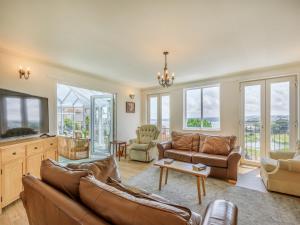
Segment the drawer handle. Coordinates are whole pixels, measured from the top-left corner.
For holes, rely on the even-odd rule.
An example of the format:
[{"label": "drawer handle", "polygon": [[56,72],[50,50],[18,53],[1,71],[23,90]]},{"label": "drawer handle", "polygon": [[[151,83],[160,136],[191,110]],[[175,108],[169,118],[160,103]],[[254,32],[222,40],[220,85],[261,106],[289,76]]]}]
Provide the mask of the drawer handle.
[{"label": "drawer handle", "polygon": [[53,144],[54,143],[50,143],[51,147]]},{"label": "drawer handle", "polygon": [[16,155],[16,152],[13,152],[12,155]]},{"label": "drawer handle", "polygon": [[34,149],[38,149],[38,147],[34,147]]}]

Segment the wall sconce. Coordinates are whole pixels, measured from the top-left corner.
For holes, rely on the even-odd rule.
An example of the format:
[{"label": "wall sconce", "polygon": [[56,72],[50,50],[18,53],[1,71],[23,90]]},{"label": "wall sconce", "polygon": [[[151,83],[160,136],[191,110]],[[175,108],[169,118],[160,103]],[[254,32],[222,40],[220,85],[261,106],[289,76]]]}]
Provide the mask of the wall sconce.
[{"label": "wall sconce", "polygon": [[132,100],[136,97],[135,96],[134,94],[129,94],[129,96]]},{"label": "wall sconce", "polygon": [[30,73],[30,69],[28,66],[26,70],[21,67],[23,66],[20,66],[19,69],[18,73],[19,71],[19,77],[21,80],[23,76],[25,80],[29,79]]}]

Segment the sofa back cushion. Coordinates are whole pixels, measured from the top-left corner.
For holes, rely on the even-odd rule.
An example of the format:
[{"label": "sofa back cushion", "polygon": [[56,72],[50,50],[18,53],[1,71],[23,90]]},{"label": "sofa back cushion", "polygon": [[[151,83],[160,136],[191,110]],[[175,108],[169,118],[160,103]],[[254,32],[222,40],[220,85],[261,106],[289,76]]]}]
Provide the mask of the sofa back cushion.
[{"label": "sofa back cushion", "polygon": [[172,135],[172,148],[178,150],[193,151],[197,151],[199,146],[200,138],[199,134],[197,133],[187,133],[177,132],[173,131],[171,135]]},{"label": "sofa back cushion", "polygon": [[134,224],[143,225],[167,225],[171,224],[178,225],[187,225],[189,214],[181,209],[157,202],[145,199],[139,198],[117,189],[99,181],[91,177],[85,177],[81,179],[79,188],[81,201],[88,207],[111,224],[120,225],[130,225]]},{"label": "sofa back cushion", "polygon": [[121,181],[120,173],[119,172],[117,166],[116,161],[113,155],[106,158],[87,162],[79,163],[72,163],[67,165],[68,168],[75,169],[84,169],[88,170],[94,174],[95,178],[103,182],[106,182],[107,178],[111,177],[119,181]]},{"label": "sofa back cushion", "polygon": [[42,161],[40,170],[41,176],[42,181],[63,192],[73,199],[78,201],[79,197],[79,190],[80,178],[86,176],[90,174],[89,171],[80,169],[76,169],[76,170],[65,167],[61,165],[55,161],[50,159],[47,159]]},{"label": "sofa back cushion", "polygon": [[230,141],[230,137],[214,136],[206,136],[206,137],[202,146],[201,151],[201,152],[209,154],[221,155],[225,155],[225,156],[229,155],[230,151],[232,150],[231,148]]}]

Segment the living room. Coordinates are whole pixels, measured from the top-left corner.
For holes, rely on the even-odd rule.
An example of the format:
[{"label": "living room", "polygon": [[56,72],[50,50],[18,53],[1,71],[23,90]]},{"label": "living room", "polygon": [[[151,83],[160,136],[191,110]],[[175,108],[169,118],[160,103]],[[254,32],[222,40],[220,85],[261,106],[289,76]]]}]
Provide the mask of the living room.
[{"label": "living room", "polygon": [[299,107],[300,44],[299,40],[300,2],[295,0],[281,1],[178,1],[114,1],[31,1],[3,0],[0,4],[0,184],[0,225],[17,224],[27,225],[48,224],[193,224],[197,225],[218,224],[300,224],[300,214]]}]

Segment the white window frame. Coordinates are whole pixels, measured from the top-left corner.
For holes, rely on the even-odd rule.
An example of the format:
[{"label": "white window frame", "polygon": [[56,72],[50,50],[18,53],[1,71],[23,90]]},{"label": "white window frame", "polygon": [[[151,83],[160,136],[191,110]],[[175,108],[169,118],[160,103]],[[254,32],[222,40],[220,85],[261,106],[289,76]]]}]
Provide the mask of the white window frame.
[{"label": "white window frame", "polygon": [[[215,84],[200,86],[192,87],[183,89],[183,130],[190,131],[221,131],[221,91],[221,86],[218,82],[217,84]],[[205,88],[210,88],[213,87],[218,87],[219,89],[219,111],[220,127],[218,128],[213,128],[195,127],[187,127],[186,123],[187,123],[186,117],[187,113],[186,104],[187,101],[186,96],[187,98],[186,93],[189,90],[201,89],[201,98],[203,98],[202,94],[202,90]],[[204,99],[201,99],[201,110],[203,110],[203,102],[202,100]]]}]

